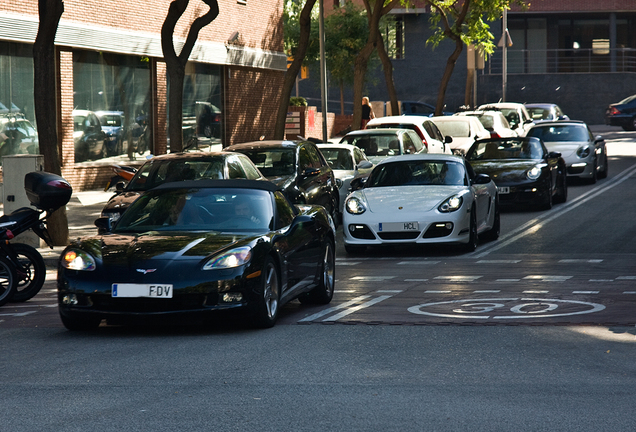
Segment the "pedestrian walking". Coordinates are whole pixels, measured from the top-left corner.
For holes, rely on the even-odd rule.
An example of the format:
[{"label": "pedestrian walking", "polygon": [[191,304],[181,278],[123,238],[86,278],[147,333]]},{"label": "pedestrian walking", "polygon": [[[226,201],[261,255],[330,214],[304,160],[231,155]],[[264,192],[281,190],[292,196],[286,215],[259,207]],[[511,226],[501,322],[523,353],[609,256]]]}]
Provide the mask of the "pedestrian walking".
[{"label": "pedestrian walking", "polygon": [[369,98],[365,96],[365,97],[362,98],[362,112],[361,129],[366,129],[366,126],[369,121],[375,117],[374,113],[369,101]]}]

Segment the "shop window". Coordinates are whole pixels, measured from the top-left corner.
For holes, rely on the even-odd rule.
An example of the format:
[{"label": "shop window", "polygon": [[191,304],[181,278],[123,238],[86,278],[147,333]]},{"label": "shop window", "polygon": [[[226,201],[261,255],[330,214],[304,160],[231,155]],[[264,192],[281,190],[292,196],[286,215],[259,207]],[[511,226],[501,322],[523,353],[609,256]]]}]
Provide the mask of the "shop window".
[{"label": "shop window", "polygon": [[34,78],[33,73],[32,46],[24,44],[0,42],[0,157],[18,154],[39,154],[39,144],[35,121],[33,83]]},{"label": "shop window", "polygon": [[108,159],[139,157],[152,153],[149,123],[151,78],[149,59],[145,57],[118,55],[104,52],[76,51],[73,55],[74,95],[74,123],[75,163]]}]

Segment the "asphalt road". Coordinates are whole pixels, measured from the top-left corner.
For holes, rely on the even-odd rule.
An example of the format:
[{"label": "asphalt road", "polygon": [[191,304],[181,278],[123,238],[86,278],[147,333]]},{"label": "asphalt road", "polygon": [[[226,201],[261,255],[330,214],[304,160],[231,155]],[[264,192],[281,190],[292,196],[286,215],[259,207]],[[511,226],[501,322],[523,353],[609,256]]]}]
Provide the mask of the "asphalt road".
[{"label": "asphalt road", "polygon": [[[481,244],[473,254],[463,254],[451,248],[398,248],[374,250],[359,256],[347,256],[340,243],[337,250],[336,293],[330,306],[307,307],[293,301],[284,308],[276,328],[256,331],[237,322],[215,323],[204,327],[160,328],[129,328],[106,326],[87,334],[65,331],[57,315],[53,270],[43,291],[27,304],[12,304],[0,308],[1,362],[7,369],[0,377],[0,431],[154,430],[277,431],[511,431],[635,431],[636,345],[636,227],[633,222],[636,199],[636,133],[610,132],[610,176],[594,185],[573,183],[567,201],[546,212],[505,212],[502,216],[502,235],[498,241]],[[94,231],[89,221],[98,215],[102,204],[89,202],[100,194],[76,194],[69,205],[70,231],[76,235]]]}]

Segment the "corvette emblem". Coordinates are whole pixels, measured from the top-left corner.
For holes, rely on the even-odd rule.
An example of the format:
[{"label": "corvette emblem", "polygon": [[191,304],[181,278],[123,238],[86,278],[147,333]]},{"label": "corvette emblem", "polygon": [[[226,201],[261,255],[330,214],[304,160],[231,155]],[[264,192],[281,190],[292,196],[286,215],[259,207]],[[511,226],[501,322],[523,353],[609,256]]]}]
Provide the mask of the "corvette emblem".
[{"label": "corvette emblem", "polygon": [[136,269],[136,271],[144,274],[151,273],[157,270],[155,269]]},{"label": "corvette emblem", "polygon": [[401,206],[397,208],[400,210],[401,210],[404,208]]}]

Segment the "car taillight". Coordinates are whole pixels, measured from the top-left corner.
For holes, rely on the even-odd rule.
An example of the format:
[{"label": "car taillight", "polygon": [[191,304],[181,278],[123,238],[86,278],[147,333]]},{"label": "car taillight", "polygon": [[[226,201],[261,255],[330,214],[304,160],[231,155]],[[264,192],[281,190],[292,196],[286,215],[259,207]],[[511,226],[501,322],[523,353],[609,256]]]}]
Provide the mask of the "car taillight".
[{"label": "car taillight", "polygon": [[492,138],[501,138],[501,136],[495,131],[494,131],[490,132],[491,139]]},{"label": "car taillight", "polygon": [[428,149],[428,144],[426,140],[424,139],[423,138],[422,142],[424,146]]},{"label": "car taillight", "polygon": [[620,110],[619,110],[615,107],[610,107],[609,114],[611,115],[615,115],[620,114]]}]

